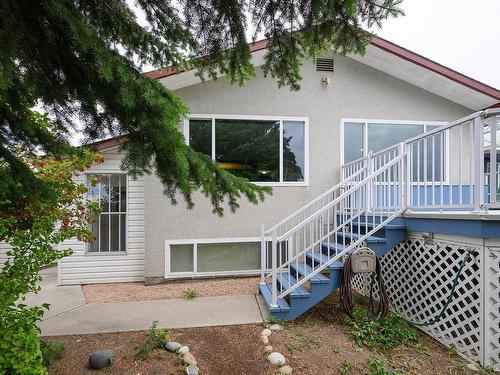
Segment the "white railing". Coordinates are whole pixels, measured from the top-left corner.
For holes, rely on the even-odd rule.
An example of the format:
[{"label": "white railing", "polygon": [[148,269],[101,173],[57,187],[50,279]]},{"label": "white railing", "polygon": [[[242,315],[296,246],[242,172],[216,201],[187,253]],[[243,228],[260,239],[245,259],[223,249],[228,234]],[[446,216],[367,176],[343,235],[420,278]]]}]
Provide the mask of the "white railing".
[{"label": "white railing", "polygon": [[[497,133],[499,129],[500,108],[476,113],[362,158],[343,165],[341,169],[342,181],[297,211],[266,231],[262,226],[261,241],[261,282],[265,283],[265,277],[271,277],[272,287],[272,305],[277,307],[278,299],[283,298],[361,244],[371,235],[406,210],[436,210],[453,209],[479,212],[488,208],[500,207],[498,188],[500,182],[497,164]],[[486,172],[484,168],[485,140],[489,151],[491,167]],[[291,271],[292,264],[295,271],[303,267],[300,273]],[[272,271],[266,275],[266,270]]]}]

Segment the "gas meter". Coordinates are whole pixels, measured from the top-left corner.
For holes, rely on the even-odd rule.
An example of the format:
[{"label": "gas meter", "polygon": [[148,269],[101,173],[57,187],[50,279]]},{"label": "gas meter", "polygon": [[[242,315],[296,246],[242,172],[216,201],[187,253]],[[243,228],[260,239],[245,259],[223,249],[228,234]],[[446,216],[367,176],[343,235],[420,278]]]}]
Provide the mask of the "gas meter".
[{"label": "gas meter", "polygon": [[372,250],[367,247],[361,247],[352,252],[350,257],[351,267],[351,271],[355,273],[370,273],[376,271],[376,255]]}]

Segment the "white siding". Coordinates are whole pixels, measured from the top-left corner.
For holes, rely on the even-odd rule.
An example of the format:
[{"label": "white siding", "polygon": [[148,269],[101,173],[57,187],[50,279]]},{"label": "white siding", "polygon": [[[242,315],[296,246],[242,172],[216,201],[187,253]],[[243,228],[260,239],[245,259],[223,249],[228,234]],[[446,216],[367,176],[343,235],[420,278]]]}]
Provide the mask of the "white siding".
[{"label": "white siding", "polygon": [[0,243],[0,268],[2,267],[4,263],[7,259],[8,258],[6,254],[10,247],[7,243],[1,242]]},{"label": "white siding", "polygon": [[[63,285],[74,284],[100,283],[115,282],[143,281],[145,276],[145,202],[144,181],[141,176],[136,180],[128,176],[127,203],[127,253],[86,253],[86,247],[84,243],[74,239],[66,241],[61,245],[61,249],[70,248],[74,251],[74,254],[59,261],[59,284]],[[85,173],[116,173],[120,172],[121,157],[118,150],[102,152],[105,162],[93,166]],[[83,175],[78,178],[83,181]]]}]

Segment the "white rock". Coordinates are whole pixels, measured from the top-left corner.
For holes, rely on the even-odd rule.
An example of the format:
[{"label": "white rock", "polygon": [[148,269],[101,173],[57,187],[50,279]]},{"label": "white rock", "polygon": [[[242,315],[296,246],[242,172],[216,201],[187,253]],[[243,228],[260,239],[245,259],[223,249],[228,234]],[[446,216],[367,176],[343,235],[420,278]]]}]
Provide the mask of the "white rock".
[{"label": "white rock", "polygon": [[279,366],[283,366],[286,362],[286,360],[284,356],[280,353],[276,352],[271,352],[273,353],[269,354],[268,359],[271,364]]},{"label": "white rock", "polygon": [[266,346],[269,342],[269,337],[267,336],[261,336],[261,340]]},{"label": "white rock", "polygon": [[261,336],[271,336],[272,332],[271,330],[266,328],[266,329],[263,330],[261,334]]},{"label": "white rock", "polygon": [[195,358],[192,354],[188,352],[189,353],[184,354],[183,356],[183,360],[185,364],[189,366],[190,365],[197,365],[197,362]]},{"label": "white rock", "polygon": [[474,364],[470,363],[466,365],[466,367],[471,370],[474,371],[479,371],[479,370]]},{"label": "white rock", "polygon": [[187,346],[184,346],[180,347],[177,351],[178,354],[183,355],[189,353],[189,347]]},{"label": "white rock", "polygon": [[273,351],[273,347],[271,345],[267,345],[264,349],[264,352],[267,353],[271,353]]},{"label": "white rock", "polygon": [[286,365],[281,367],[280,367],[278,371],[278,374],[283,375],[291,375],[293,371],[292,367],[288,365]]},{"label": "white rock", "polygon": [[284,329],[282,325],[278,324],[274,324],[270,326],[269,325],[269,329],[272,331],[280,331]]}]

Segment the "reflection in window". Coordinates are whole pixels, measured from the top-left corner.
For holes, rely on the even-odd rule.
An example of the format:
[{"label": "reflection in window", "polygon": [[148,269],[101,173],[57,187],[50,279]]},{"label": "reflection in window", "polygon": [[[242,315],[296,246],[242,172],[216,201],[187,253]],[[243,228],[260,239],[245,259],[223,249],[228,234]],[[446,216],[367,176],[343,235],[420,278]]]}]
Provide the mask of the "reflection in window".
[{"label": "reflection in window", "polygon": [[[212,119],[189,119],[189,143],[192,148],[209,156],[215,155],[215,159],[221,167],[240,177],[242,177],[254,182],[303,182],[306,178],[306,160],[305,149],[306,133],[304,121],[231,119],[215,119],[212,123]],[[212,138],[215,138],[215,149],[212,149]],[[284,135],[280,140],[280,131]],[[279,154],[282,146],[282,155]]]},{"label": "reflection in window", "polygon": [[216,131],[215,142],[215,159],[221,167],[240,177],[248,178],[251,181],[274,182],[279,181],[279,122],[275,121],[229,120],[222,120],[216,119],[215,126]]},{"label": "reflection in window", "polygon": [[90,225],[90,229],[96,240],[88,245],[88,252],[105,252],[126,251],[126,174],[88,174],[89,190],[89,199],[99,203],[100,212],[95,219]]},{"label": "reflection in window", "polygon": [[294,121],[283,121],[283,181],[304,181],[305,161],[304,149],[305,139],[305,130],[302,122]]}]

